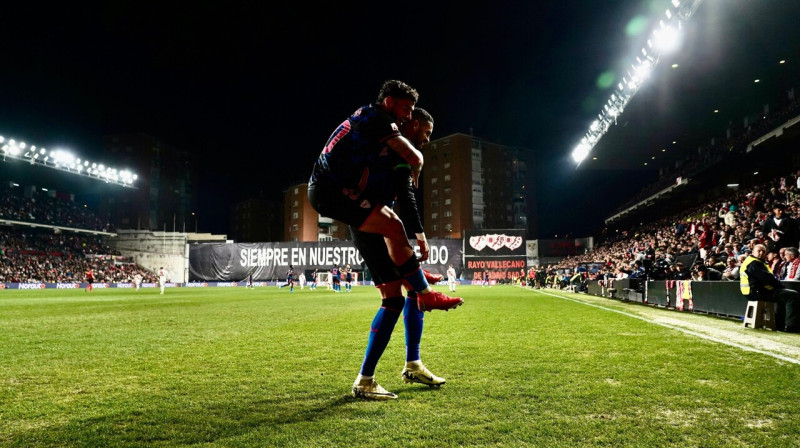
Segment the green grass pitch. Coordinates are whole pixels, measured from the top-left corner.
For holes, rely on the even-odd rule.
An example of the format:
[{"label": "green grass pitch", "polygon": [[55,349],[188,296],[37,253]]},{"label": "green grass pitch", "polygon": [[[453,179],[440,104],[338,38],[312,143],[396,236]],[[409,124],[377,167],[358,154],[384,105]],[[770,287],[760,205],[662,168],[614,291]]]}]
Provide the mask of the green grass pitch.
[{"label": "green grass pitch", "polygon": [[[373,287],[357,287],[353,293],[265,288],[176,288],[160,296],[156,290],[36,291],[0,291],[0,446],[21,447],[193,446],[414,447],[496,446],[585,447],[779,447],[800,446],[800,364],[710,340],[652,322],[684,315],[569,293],[541,293],[510,286],[483,287],[459,287],[466,305],[451,311],[426,313],[421,357],[431,370],[449,381],[440,389],[403,384],[400,375],[404,360],[404,338],[402,318],[376,371],[376,380],[400,397],[391,403],[356,400],[349,393],[361,363],[372,318],[380,302]],[[739,323],[697,315],[686,318],[716,326],[720,330],[800,348],[800,336],[745,329]]]}]

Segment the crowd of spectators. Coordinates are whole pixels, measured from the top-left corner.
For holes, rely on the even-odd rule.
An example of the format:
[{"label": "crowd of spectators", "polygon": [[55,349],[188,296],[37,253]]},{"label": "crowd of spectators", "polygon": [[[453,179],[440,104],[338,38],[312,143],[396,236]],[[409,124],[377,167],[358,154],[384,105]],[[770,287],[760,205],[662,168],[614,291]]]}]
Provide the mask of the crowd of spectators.
[{"label": "crowd of spectators", "polygon": [[551,269],[574,272],[582,266],[600,263],[603,269],[589,274],[589,280],[600,278],[623,278],[678,279],[738,281],[740,265],[756,244],[765,244],[768,250],[768,261],[778,279],[797,280],[800,273],[797,248],[800,243],[800,170],[745,191],[734,191],[716,200],[701,205],[691,210],[620,232],[597,246],[591,252],[566,258]]},{"label": "crowd of spectators", "polygon": [[88,209],[72,200],[58,197],[31,187],[23,187],[13,183],[9,183],[0,187],[0,218],[16,221],[46,224],[74,228],[105,231],[113,231],[112,227],[107,220],[101,219]]},{"label": "crowd of spectators", "polygon": [[28,283],[35,282],[84,282],[86,270],[93,269],[95,281],[102,282],[131,282],[137,273],[143,276],[144,282],[153,282],[157,280],[154,274],[140,267],[131,260],[121,256],[105,245],[100,237],[63,232],[57,233],[43,229],[11,227],[1,227],[0,232],[0,282]]}]

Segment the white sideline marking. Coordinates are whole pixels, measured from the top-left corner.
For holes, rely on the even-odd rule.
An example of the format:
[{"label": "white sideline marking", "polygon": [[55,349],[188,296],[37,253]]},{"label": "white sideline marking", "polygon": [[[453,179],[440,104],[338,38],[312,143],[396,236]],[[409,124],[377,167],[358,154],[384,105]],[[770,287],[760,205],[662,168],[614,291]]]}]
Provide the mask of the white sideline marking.
[{"label": "white sideline marking", "polygon": [[775,353],[758,349],[744,345],[689,330],[681,327],[654,321],[644,317],[595,304],[573,299],[548,292],[539,289],[532,291],[580,304],[593,307],[620,314],[674,330],[703,339],[734,347],[742,350],[761,354],[794,364],[800,365],[800,360]]}]

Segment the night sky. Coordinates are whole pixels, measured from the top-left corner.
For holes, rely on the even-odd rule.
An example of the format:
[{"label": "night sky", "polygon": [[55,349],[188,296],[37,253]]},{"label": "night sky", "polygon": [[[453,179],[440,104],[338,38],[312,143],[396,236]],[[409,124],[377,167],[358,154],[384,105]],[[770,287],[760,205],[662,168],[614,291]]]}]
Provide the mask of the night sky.
[{"label": "night sky", "polygon": [[[137,2],[106,2],[105,6],[53,5],[14,11],[5,7],[0,44],[0,135],[21,138],[40,146],[69,148],[81,156],[102,158],[102,135],[142,131],[200,156],[201,182],[200,231],[227,232],[227,216],[218,207],[259,195],[280,200],[284,187],[307,179],[314,160],[331,131],[354,109],[373,100],[385,79],[401,79],[420,91],[420,104],[436,117],[433,139],[460,132],[535,151],[540,169],[530,175],[539,192],[539,238],[568,233],[581,236],[598,229],[615,207],[656,177],[657,162],[644,169],[638,162],[674,138],[681,141],[669,149],[673,157],[695,150],[699,143],[723,134],[727,123],[761,107],[762,98],[778,95],[787,82],[798,79],[800,1],[705,0],[688,26],[682,51],[663,60],[618,122],[592,152],[599,160],[576,169],[569,155],[613,90],[597,82],[607,72],[615,85],[646,40],[654,17],[662,17],[668,1],[483,2],[479,5],[416,3],[417,11],[382,3],[328,2],[323,5],[295,2],[199,2],[152,6]],[[584,209],[581,220],[564,210]],[[752,81],[759,77],[765,80],[754,91]]]}]

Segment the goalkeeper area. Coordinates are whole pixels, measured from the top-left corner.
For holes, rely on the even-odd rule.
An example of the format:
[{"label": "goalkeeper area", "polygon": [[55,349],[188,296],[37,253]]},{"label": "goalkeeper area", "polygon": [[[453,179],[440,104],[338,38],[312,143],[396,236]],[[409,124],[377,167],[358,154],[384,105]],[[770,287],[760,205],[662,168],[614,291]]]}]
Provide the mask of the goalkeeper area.
[{"label": "goalkeeper area", "polygon": [[175,288],[160,296],[157,290],[100,289],[89,295],[81,290],[6,291],[0,297],[0,446],[249,446],[354,447],[542,446],[547,447],[797,446],[800,435],[800,336],[746,328],[738,321],[688,314],[555,290],[533,290],[501,284],[494,287],[464,286],[457,288],[466,303],[456,311],[426,313],[421,350],[423,363],[448,381],[440,390],[402,382],[400,375],[405,358],[402,318],[376,370],[376,380],[400,398],[387,403],[353,399],[349,391],[360,367],[372,319],[381,302],[374,288],[356,288],[352,294],[271,288]]}]

